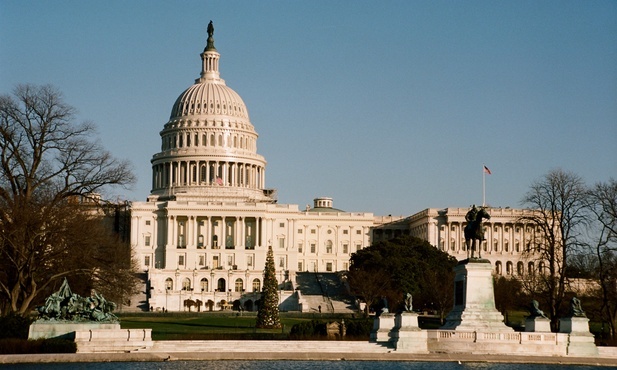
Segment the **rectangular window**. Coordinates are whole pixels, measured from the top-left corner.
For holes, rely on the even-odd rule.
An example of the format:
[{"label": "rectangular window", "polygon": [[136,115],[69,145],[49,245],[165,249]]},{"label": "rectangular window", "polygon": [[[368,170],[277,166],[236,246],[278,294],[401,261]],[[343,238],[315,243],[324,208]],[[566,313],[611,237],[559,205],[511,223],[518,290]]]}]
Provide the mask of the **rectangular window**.
[{"label": "rectangular window", "polygon": [[285,257],[279,257],[279,266],[280,268],[284,268],[285,266]]},{"label": "rectangular window", "polygon": [[148,219],[145,223],[147,226],[151,225],[151,221],[149,220]]},{"label": "rectangular window", "polygon": [[343,230],[343,234],[346,235],[348,234],[348,230]]},{"label": "rectangular window", "polygon": [[247,256],[247,266],[253,266],[253,256]]},{"label": "rectangular window", "polygon": [[327,262],[326,265],[326,270],[327,272],[331,272],[333,271],[333,267],[331,262]]},{"label": "rectangular window", "polygon": [[302,229],[298,229],[297,232],[298,234],[302,234]]},{"label": "rectangular window", "polygon": [[144,265],[146,266],[150,266],[150,256],[145,256],[144,259]]},{"label": "rectangular window", "polygon": [[284,228],[285,226],[285,224],[283,223],[279,223],[279,227]]},{"label": "rectangular window", "polygon": [[303,252],[303,245],[304,244],[300,243],[298,245],[298,252],[301,253]]},{"label": "rectangular window", "polygon": [[184,257],[185,256],[181,255],[179,256],[178,257],[178,265],[180,266],[184,266]]},{"label": "rectangular window", "polygon": [[343,270],[348,270],[349,264],[346,262],[344,262],[343,265]]},{"label": "rectangular window", "polygon": [[304,262],[300,261],[298,263],[298,271],[303,271],[303,263]]},{"label": "rectangular window", "polygon": [[311,253],[315,253],[316,247],[317,246],[313,243],[312,242],[310,247],[311,249]]},{"label": "rectangular window", "polygon": [[150,246],[150,235],[146,235],[145,238],[144,242],[145,246]]},{"label": "rectangular window", "polygon": [[279,248],[285,248],[285,238],[279,238]]},{"label": "rectangular window", "polygon": [[205,264],[205,257],[204,255],[200,255],[199,258],[199,266],[204,266]]},{"label": "rectangular window", "polygon": [[228,257],[228,266],[232,266],[234,264],[233,261],[233,257],[234,256],[230,255]]},{"label": "rectangular window", "polygon": [[213,269],[215,269],[219,268],[220,264],[219,263],[219,256],[213,256]]},{"label": "rectangular window", "polygon": [[344,254],[348,254],[348,244],[343,244],[343,252]]},{"label": "rectangular window", "polygon": [[316,229],[311,229],[311,234],[316,234]]},{"label": "rectangular window", "polygon": [[361,235],[362,233],[362,231],[361,230],[357,230],[356,233],[357,235]]}]

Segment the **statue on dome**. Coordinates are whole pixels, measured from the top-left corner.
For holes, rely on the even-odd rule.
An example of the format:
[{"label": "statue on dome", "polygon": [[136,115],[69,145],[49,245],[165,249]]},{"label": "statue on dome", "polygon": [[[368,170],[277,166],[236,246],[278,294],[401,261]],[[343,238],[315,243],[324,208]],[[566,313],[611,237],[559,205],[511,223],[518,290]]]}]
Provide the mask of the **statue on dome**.
[{"label": "statue on dome", "polygon": [[207,31],[209,38],[213,37],[214,29],[213,23],[210,19],[209,25],[208,23]]}]

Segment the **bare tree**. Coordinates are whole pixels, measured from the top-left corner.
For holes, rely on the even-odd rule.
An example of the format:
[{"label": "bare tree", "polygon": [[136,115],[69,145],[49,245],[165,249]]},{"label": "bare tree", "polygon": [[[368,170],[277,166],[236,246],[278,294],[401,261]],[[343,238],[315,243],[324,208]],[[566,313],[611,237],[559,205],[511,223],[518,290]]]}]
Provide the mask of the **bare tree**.
[{"label": "bare tree", "polygon": [[542,266],[546,263],[544,270],[538,272],[536,284],[542,289],[538,293],[542,295],[550,310],[551,324],[554,331],[558,328],[558,319],[565,311],[565,296],[567,284],[567,278],[566,273],[570,256],[582,247],[581,232],[587,221],[586,194],[586,187],[581,177],[572,173],[559,169],[551,171],[531,185],[530,189],[523,198],[523,204],[531,208],[531,212],[521,218],[525,221],[531,222],[537,231],[531,255],[539,256],[538,266]]},{"label": "bare tree", "polygon": [[4,310],[24,314],[30,309],[40,293],[60,278],[86,271],[97,279],[103,279],[110,270],[119,267],[105,265],[110,261],[97,250],[112,248],[111,238],[103,239],[104,234],[98,226],[101,222],[92,208],[80,203],[95,193],[102,193],[108,185],[126,185],[133,182],[134,178],[128,162],[116,160],[94,140],[95,130],[92,124],[75,124],[75,109],[65,103],[60,92],[50,86],[18,85],[12,95],[0,95],[0,301]]},{"label": "bare tree", "polygon": [[589,192],[589,207],[595,218],[595,223],[590,240],[597,264],[595,271],[600,285],[601,312],[602,318],[608,323],[611,339],[617,339],[617,182],[613,178],[609,182],[596,184]]}]

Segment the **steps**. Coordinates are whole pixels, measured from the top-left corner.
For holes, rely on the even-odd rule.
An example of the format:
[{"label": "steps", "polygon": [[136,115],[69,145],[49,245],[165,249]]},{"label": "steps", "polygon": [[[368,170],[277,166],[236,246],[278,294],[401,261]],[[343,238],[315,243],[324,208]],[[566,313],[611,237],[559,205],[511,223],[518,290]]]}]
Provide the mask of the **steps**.
[{"label": "steps", "polygon": [[309,308],[309,312],[315,313],[319,311],[319,305],[322,313],[352,313],[356,311],[353,303],[354,301],[353,297],[348,294],[346,286],[338,273],[316,273],[302,272],[296,274],[296,287],[299,288],[305,303]]}]

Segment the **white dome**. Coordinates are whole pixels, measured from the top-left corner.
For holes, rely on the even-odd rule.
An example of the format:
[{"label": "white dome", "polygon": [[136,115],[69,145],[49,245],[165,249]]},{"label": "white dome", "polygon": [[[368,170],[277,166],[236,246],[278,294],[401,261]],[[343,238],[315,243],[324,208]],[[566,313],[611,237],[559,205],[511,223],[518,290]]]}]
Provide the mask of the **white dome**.
[{"label": "white dome", "polygon": [[225,115],[249,120],[247,109],[241,97],[232,89],[227,86],[223,83],[206,80],[193,85],[183,92],[177,99],[173,106],[169,120],[182,117],[212,115]]}]

